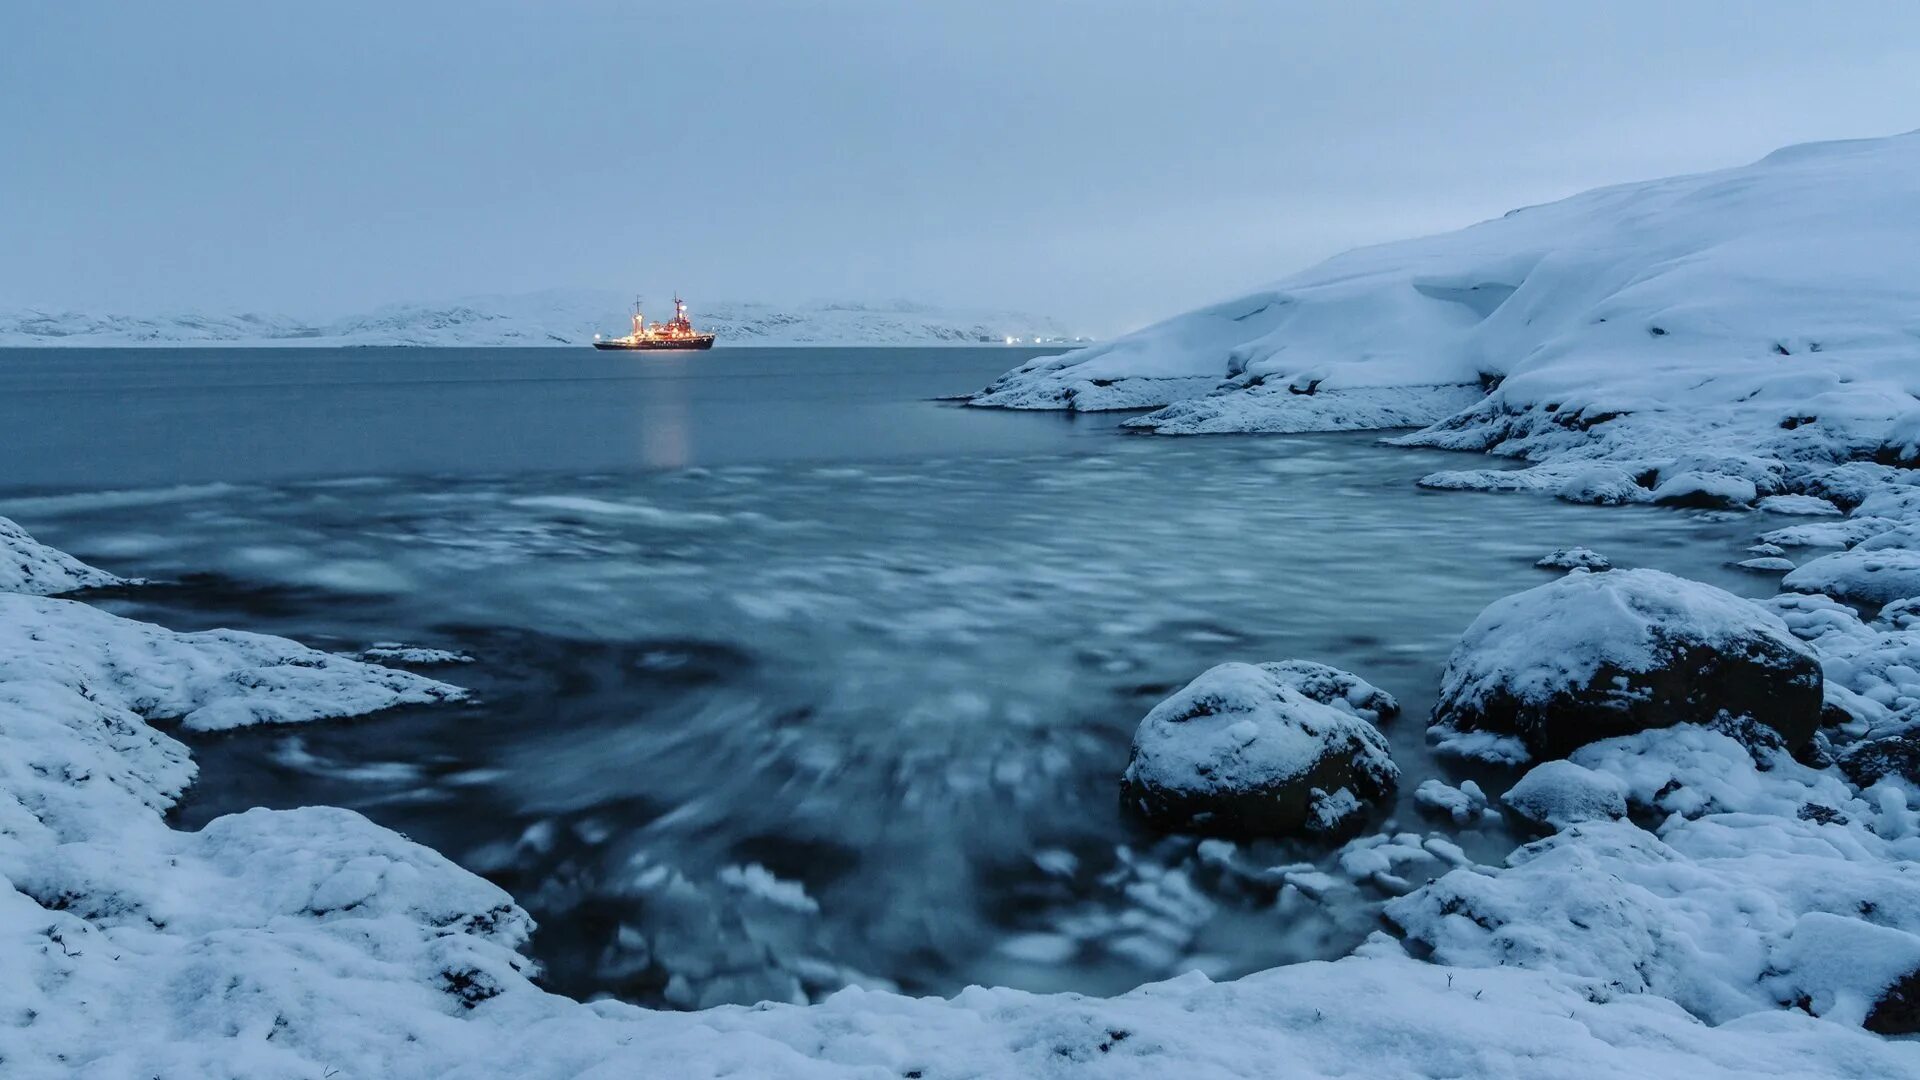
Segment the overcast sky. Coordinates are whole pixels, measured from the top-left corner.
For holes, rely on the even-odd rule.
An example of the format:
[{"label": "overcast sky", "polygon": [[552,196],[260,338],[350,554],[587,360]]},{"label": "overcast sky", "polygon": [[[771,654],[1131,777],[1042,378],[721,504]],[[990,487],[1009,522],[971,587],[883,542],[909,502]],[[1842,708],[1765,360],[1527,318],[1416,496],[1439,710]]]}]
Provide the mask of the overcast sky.
[{"label": "overcast sky", "polygon": [[1920,3],[1278,4],[1272,3],[707,2],[51,3],[0,4],[0,303],[124,311],[257,309],[323,317],[378,303],[560,287],[607,288],[715,299],[904,298],[1052,313],[1081,331],[1112,332],[1259,285],[1350,246],[1453,227],[1599,184],[1742,163],[1786,143],[1920,128]]}]

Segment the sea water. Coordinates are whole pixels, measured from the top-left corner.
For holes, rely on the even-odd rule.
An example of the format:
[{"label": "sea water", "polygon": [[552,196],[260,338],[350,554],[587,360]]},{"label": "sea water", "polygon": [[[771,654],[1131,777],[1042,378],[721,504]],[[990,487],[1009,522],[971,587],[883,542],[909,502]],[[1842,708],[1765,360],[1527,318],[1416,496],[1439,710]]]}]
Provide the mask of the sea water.
[{"label": "sea water", "polygon": [[398,710],[356,721],[189,737],[202,773],[174,817],[181,828],[254,806],[351,806],[503,884],[541,923],[531,948],[556,990],[675,1006],[814,997],[851,983],[947,994],[973,983],[1110,993],[1196,967],[1217,978],[1346,951],[1374,929],[1388,888],[1358,880],[1305,900],[1264,868],[1310,865],[1341,877],[1337,845],[1290,841],[1228,847],[1146,834],[1123,814],[1116,791],[1133,729],[1151,705],[1214,663],[1309,658],[1351,670],[1399,696],[1405,711],[1385,727],[1403,774],[1401,798],[1373,814],[1368,830],[1443,836],[1471,859],[1498,860],[1519,838],[1494,817],[1462,825],[1423,816],[1410,795],[1420,780],[1477,778],[1494,794],[1512,777],[1457,771],[1428,751],[1423,723],[1451,644],[1486,602],[1550,578],[1533,560],[1570,544],[1761,596],[1775,583],[1726,565],[1767,521],[1762,515],[1574,506],[1539,497],[1422,491],[1419,475],[1486,460],[1384,447],[1370,434],[1168,439],[1126,435],[1113,418],[986,412],[931,399],[976,388],[1024,354],[1007,350],[803,349],[634,359],[545,350],[134,351],[0,355],[7,464],[0,513],[95,564],[157,583],[100,598],[110,610],[184,630],[231,625],[349,653],[383,641],[445,650],[469,659],[418,669],[475,691],[469,704]]}]

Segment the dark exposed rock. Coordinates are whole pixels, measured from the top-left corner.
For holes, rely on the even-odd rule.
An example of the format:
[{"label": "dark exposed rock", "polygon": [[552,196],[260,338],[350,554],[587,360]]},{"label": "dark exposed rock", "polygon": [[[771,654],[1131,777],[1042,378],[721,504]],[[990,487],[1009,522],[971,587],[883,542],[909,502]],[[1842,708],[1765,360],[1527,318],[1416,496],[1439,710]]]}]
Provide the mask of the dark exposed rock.
[{"label": "dark exposed rock", "polygon": [[1842,772],[1852,782],[1863,789],[1890,775],[1920,785],[1920,728],[1901,733],[1860,742],[1849,747],[1839,755],[1838,763]]},{"label": "dark exposed rock", "polygon": [[1870,1010],[1862,1025],[1869,1031],[1884,1035],[1909,1035],[1920,1033],[1920,969],[1903,977],[1886,989]]}]

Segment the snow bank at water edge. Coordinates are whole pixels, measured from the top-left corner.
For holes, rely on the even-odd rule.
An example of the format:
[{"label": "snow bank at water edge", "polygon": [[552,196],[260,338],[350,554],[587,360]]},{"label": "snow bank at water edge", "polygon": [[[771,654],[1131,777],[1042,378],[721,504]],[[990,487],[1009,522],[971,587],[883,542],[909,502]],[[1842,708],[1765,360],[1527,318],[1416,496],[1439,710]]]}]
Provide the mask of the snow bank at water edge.
[{"label": "snow bank at water edge", "polygon": [[1745,460],[1834,460],[1920,443],[1920,338],[1920,132],[1888,138],[1795,146],[1741,168],[1600,189],[1447,234],[1353,251],[1247,296],[1195,311],[1093,347],[1027,362],[972,399],[978,405],[1087,409],[1169,405],[1134,424],[1162,432],[1290,431],[1432,424],[1414,443],[1549,459],[1618,459],[1668,476],[1687,471],[1757,482],[1763,495],[1782,489]]},{"label": "snow bank at water edge", "polygon": [[41,544],[11,520],[0,517],[0,592],[53,595],[129,583],[124,579],[86,564],[65,553]]}]

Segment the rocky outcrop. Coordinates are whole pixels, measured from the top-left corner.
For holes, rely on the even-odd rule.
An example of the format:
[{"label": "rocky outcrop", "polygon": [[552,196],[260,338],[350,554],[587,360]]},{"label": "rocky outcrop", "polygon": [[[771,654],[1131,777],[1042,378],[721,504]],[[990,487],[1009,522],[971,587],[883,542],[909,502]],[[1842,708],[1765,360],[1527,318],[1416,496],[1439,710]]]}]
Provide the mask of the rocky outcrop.
[{"label": "rocky outcrop", "polygon": [[[1685,722],[1710,723],[1726,718],[1748,718],[1777,730],[1790,748],[1803,744],[1819,725],[1823,676],[1815,655],[1774,614],[1719,589],[1652,570],[1637,569],[1595,574],[1575,572],[1555,582],[1494,602],[1474,621],[1449,659],[1431,730],[1445,748],[1470,755],[1493,756],[1488,740],[1517,740],[1534,759],[1556,758],[1597,740]],[[1497,750],[1509,762],[1518,756],[1510,744]]]},{"label": "rocky outcrop", "polygon": [[1227,663],[1211,669],[1155,708],[1141,721],[1121,787],[1123,803],[1155,828],[1231,836],[1338,834],[1358,822],[1366,805],[1390,795],[1399,779],[1385,739],[1372,722],[1398,710],[1393,698],[1355,676],[1324,665],[1291,661],[1258,665]]}]

